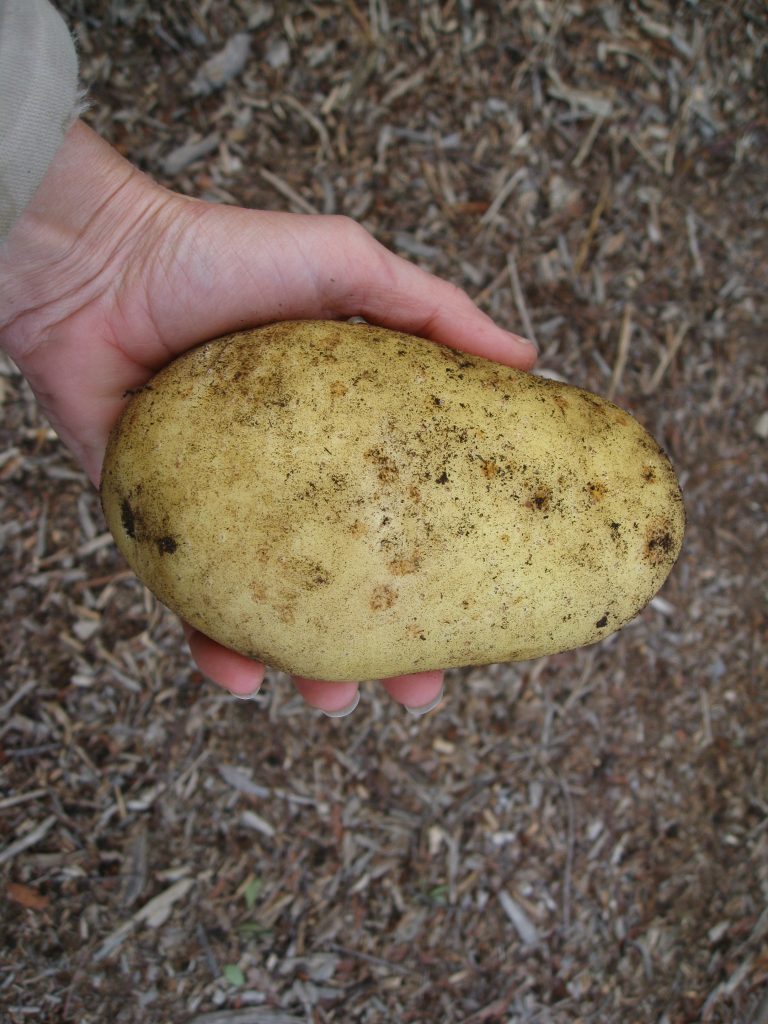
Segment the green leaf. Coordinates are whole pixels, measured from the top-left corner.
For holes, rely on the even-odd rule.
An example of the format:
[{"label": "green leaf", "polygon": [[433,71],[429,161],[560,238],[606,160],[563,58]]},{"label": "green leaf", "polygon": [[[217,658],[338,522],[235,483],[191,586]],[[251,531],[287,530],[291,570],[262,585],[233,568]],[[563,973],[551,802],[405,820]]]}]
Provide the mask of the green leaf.
[{"label": "green leaf", "polygon": [[428,897],[434,903],[440,905],[446,905],[449,891],[449,887],[446,885],[437,885],[429,890]]},{"label": "green leaf", "polygon": [[244,938],[255,938],[272,935],[272,929],[257,922],[243,922],[238,927],[238,933]]},{"label": "green leaf", "polygon": [[244,895],[247,909],[252,910],[263,888],[263,883],[261,879],[254,876],[248,882],[244,890]]},{"label": "green leaf", "polygon": [[224,977],[234,986],[239,987],[245,984],[245,977],[241,968],[235,964],[229,964],[224,966]]}]

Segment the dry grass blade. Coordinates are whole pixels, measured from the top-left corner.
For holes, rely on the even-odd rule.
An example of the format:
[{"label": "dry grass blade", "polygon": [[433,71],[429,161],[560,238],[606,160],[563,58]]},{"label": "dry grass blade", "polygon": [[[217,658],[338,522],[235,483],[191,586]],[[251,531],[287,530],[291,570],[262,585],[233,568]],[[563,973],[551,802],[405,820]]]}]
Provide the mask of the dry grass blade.
[{"label": "dry grass blade", "polygon": [[607,396],[610,401],[614,399],[621,384],[629,353],[633,328],[633,319],[634,308],[632,303],[627,303],[622,318],[615,361],[611,378],[607,391]]},{"label": "dry grass blade", "polygon": [[533,325],[525,300],[518,272],[514,253],[510,251],[507,255],[507,267],[510,279],[515,303],[526,336],[538,349],[539,345]]}]

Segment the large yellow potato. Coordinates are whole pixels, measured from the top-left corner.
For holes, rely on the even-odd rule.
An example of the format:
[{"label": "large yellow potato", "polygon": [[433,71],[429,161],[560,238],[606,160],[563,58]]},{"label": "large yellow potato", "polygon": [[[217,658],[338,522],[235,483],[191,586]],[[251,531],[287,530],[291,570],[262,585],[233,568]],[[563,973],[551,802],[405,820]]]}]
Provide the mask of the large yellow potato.
[{"label": "large yellow potato", "polygon": [[662,585],[678,555],[685,525],[681,494],[670,463],[650,435],[627,412],[590,393],[384,329],[336,322],[283,322],[216,340],[180,357],[130,400],[109,441],[101,494],[107,522],[130,566],[161,600],[198,629],[227,646],[294,674],[334,680],[365,680],[436,668],[528,659],[598,641],[634,617]]}]

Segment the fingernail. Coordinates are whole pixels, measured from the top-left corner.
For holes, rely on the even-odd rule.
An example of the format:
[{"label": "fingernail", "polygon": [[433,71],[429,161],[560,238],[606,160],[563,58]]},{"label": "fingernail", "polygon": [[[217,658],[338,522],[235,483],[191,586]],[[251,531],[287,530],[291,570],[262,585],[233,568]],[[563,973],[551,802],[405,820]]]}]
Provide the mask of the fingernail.
[{"label": "fingernail", "polygon": [[416,707],[405,705],[404,706],[407,712],[414,717],[420,717],[435,709],[440,703],[444,696],[444,687],[442,687],[434,699],[425,705]]},{"label": "fingernail", "polygon": [[259,693],[259,688],[253,691],[248,693],[237,693],[230,690],[228,691],[230,695],[238,700],[244,701],[253,700],[257,697]]},{"label": "fingernail", "polygon": [[538,354],[540,353],[540,348],[537,340],[533,338],[523,337],[516,334],[515,338],[519,345],[531,349]]},{"label": "fingernail", "polygon": [[357,690],[353,699],[348,705],[340,709],[331,711],[323,709],[320,709],[325,716],[332,718],[342,718],[351,714],[358,706],[360,698],[360,692]]}]

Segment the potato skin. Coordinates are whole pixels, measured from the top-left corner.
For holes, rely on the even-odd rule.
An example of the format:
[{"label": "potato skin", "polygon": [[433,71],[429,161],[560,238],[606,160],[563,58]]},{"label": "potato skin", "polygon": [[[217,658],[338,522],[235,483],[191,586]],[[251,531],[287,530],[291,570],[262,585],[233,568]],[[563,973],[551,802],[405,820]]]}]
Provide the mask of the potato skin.
[{"label": "potato skin", "polygon": [[298,676],[336,680],[367,680],[431,669],[529,659],[596,642],[634,618],[661,586],[679,554],[685,521],[681,492],[670,463],[652,437],[625,411],[593,394],[416,338],[372,326],[329,321],[279,322],[216,340],[182,355],[130,399],[109,440],[102,480],[102,501],[107,523],[130,566],[158,598],[199,630],[227,646]]}]

